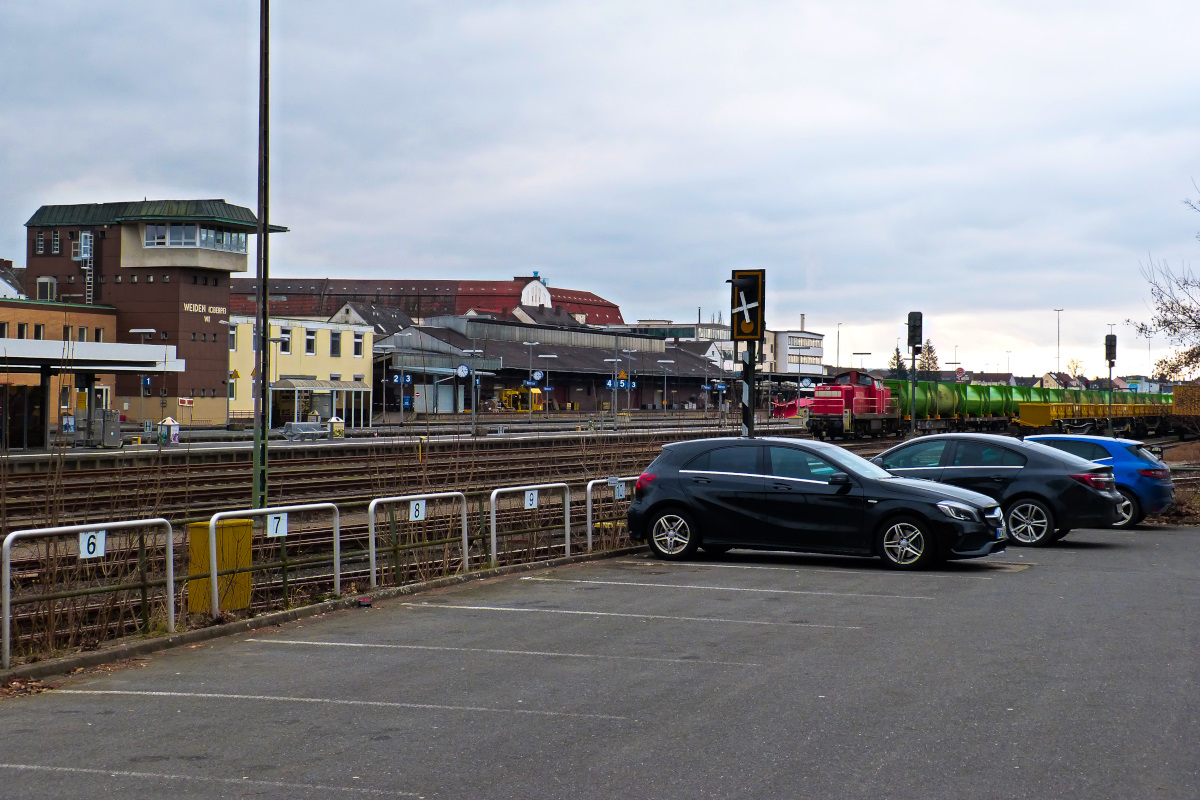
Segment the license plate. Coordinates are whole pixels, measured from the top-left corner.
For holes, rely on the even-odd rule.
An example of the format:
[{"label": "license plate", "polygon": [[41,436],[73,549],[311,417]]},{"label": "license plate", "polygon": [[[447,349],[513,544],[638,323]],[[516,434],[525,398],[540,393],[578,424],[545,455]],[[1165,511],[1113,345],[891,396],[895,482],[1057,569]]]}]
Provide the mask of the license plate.
[{"label": "license plate", "polygon": [[1006,537],[1006,531],[1005,526],[1000,526],[996,531],[996,540],[1004,540]]}]

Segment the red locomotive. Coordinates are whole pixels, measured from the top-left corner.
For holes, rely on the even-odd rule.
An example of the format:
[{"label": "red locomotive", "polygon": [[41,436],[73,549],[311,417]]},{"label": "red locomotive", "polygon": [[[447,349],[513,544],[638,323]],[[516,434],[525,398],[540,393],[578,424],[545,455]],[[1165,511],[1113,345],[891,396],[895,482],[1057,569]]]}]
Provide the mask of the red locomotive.
[{"label": "red locomotive", "polygon": [[815,392],[807,423],[808,428],[818,439],[839,436],[848,437],[856,435],[887,435],[899,431],[899,415],[893,403],[890,389],[865,372],[849,371],[838,374],[831,384],[819,386]]}]

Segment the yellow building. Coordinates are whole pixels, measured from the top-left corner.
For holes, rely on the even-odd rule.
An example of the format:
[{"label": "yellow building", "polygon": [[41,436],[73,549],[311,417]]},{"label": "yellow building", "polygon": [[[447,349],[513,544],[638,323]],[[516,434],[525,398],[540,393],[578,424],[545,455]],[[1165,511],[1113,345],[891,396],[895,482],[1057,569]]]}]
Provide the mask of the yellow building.
[{"label": "yellow building", "polygon": [[[269,342],[271,427],[279,427],[289,421],[327,420],[333,416],[341,417],[348,427],[369,427],[371,423],[373,330],[370,326],[324,322],[313,318],[271,318]],[[228,390],[230,418],[249,419],[253,413],[255,325],[254,317],[231,315],[229,326],[229,371]]]}]

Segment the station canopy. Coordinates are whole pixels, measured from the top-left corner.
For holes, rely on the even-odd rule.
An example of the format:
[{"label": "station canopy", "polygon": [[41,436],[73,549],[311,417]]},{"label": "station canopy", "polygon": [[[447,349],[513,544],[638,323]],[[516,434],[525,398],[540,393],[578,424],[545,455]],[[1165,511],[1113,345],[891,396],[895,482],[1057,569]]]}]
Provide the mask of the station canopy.
[{"label": "station canopy", "polygon": [[44,368],[53,373],[140,373],[185,372],[185,360],[176,358],[176,346],[119,343],[18,339],[0,339],[0,371],[13,372],[41,372]]}]

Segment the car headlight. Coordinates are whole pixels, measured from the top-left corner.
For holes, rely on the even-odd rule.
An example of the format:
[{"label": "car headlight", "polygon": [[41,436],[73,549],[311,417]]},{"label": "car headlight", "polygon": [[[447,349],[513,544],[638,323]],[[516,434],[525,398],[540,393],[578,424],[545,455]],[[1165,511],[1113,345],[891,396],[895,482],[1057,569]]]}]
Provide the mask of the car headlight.
[{"label": "car headlight", "polygon": [[964,521],[972,521],[976,522],[980,521],[979,515],[973,507],[957,501],[948,500],[939,502],[936,506],[945,514],[954,519]]}]

